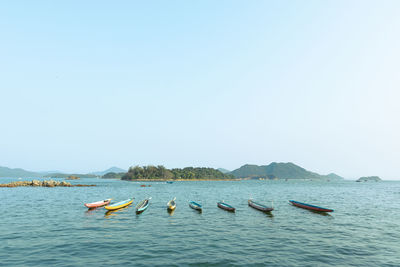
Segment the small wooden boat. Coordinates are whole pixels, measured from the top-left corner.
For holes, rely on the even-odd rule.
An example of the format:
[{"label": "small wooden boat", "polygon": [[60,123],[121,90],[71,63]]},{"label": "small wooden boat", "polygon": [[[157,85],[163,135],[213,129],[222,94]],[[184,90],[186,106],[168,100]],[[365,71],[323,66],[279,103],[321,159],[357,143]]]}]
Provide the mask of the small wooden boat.
[{"label": "small wooden boat", "polygon": [[274,208],[266,206],[262,204],[255,202],[250,199],[248,201],[248,205],[253,208],[264,212],[270,212],[274,210]]},{"label": "small wooden boat", "polygon": [[134,199],[135,198],[131,198],[129,199],[115,203],[114,204],[105,206],[105,209],[110,210],[115,210],[123,208],[128,206],[131,205]]},{"label": "small wooden boat", "polygon": [[93,209],[99,207],[105,206],[109,204],[112,199],[106,199],[104,200],[90,203],[86,203],[83,205],[90,209]]},{"label": "small wooden boat", "polygon": [[202,212],[202,205],[193,201],[191,201],[190,200],[189,205],[191,208],[200,212]]},{"label": "small wooden boat", "polygon": [[176,197],[175,197],[167,203],[167,207],[168,211],[174,211],[176,207],[176,201],[175,203]]},{"label": "small wooden boat", "polygon": [[217,205],[220,208],[231,212],[235,212],[235,208],[232,206],[226,203],[222,202],[218,202]]},{"label": "small wooden boat", "polygon": [[323,212],[333,212],[334,210],[321,207],[308,204],[299,202],[298,201],[290,200],[289,201],[290,203],[295,206],[298,207],[314,211]]},{"label": "small wooden boat", "polygon": [[147,209],[149,205],[149,201],[151,198],[152,197],[145,199],[140,202],[136,207],[136,213],[138,214],[142,212]]},{"label": "small wooden boat", "polygon": [[172,181],[166,181],[167,184],[172,184],[174,182]]}]

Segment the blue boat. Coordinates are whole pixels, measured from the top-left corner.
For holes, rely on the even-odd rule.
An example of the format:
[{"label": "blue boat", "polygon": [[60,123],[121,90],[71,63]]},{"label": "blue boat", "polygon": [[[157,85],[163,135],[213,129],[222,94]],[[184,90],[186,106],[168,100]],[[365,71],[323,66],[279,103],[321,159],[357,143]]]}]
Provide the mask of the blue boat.
[{"label": "blue boat", "polygon": [[174,182],[172,181],[166,181],[167,184],[172,184]]},{"label": "blue boat", "polygon": [[232,206],[226,203],[222,202],[218,202],[217,205],[220,208],[231,212],[235,212],[235,208]]},{"label": "blue boat", "polygon": [[138,214],[142,212],[147,209],[149,205],[149,201],[151,198],[152,197],[145,199],[140,202],[136,207],[136,213]]},{"label": "blue boat", "polygon": [[190,200],[189,205],[191,208],[200,212],[202,212],[202,205],[193,201],[191,201]]},{"label": "blue boat", "polygon": [[314,211],[323,212],[333,212],[334,210],[321,207],[304,203],[292,200],[289,200],[290,203],[295,206],[298,207]]}]

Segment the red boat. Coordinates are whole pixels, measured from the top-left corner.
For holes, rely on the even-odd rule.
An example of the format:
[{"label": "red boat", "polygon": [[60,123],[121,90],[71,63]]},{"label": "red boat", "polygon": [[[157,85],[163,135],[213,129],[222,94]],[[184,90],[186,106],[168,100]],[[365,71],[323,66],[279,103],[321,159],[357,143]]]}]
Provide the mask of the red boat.
[{"label": "red boat", "polygon": [[289,200],[290,203],[295,206],[298,207],[314,211],[323,212],[332,212],[335,210],[325,208],[312,205],[292,200]]},{"label": "red boat", "polygon": [[91,203],[86,203],[84,204],[86,207],[90,209],[104,206],[108,205],[110,203],[112,199],[106,199],[104,200]]}]

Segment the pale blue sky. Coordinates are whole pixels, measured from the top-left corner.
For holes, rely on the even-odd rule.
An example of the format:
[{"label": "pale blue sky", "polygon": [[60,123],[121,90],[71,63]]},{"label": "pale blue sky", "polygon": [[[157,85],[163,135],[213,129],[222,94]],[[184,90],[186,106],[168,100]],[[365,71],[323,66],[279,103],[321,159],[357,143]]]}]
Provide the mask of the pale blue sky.
[{"label": "pale blue sky", "polygon": [[104,169],[114,165],[125,168],[132,165],[162,164],[167,167],[206,166],[234,169],[246,163],[267,164],[273,161],[293,162],[318,173],[334,172],[349,178],[377,174],[386,179],[400,179],[399,165],[400,161],[400,1],[116,1],[9,1],[0,4],[0,166],[19,167],[31,170],[55,170],[84,172]]}]

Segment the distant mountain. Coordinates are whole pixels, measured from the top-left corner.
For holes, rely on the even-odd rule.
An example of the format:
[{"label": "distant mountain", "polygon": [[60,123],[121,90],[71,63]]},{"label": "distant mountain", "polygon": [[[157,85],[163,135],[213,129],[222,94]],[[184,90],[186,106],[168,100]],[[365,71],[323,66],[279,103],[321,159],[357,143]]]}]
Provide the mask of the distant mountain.
[{"label": "distant mountain", "polygon": [[66,173],[58,171],[51,171],[35,172],[29,171],[19,168],[11,169],[13,168],[4,167],[0,166],[0,177],[15,177],[15,178],[19,177],[23,178],[32,177],[44,177],[49,178],[47,177],[65,178],[72,175],[83,178],[91,178],[99,176],[103,176],[105,174],[110,172],[121,173],[126,173],[127,171],[120,168],[114,167],[112,167],[106,170],[87,174],[76,174]]},{"label": "distant mountain", "polygon": [[229,173],[238,178],[261,178],[294,179],[314,179],[318,180],[335,179],[342,179],[341,177],[334,174],[326,175],[321,175],[307,170],[303,168],[292,163],[279,163],[273,162],[272,164],[259,166],[257,165],[251,165],[247,164]]},{"label": "distant mountain", "polygon": [[108,169],[103,171],[99,171],[90,173],[89,174],[100,176],[102,176],[108,173],[125,173],[128,171],[123,169],[113,166],[115,167],[112,167]]},{"label": "distant mountain", "polygon": [[344,178],[334,173],[330,173],[330,174],[324,176],[327,178],[331,180],[340,180],[344,179]]},{"label": "distant mountain", "polygon": [[225,174],[228,173],[230,173],[230,171],[226,169],[222,168],[218,168],[217,170]]},{"label": "distant mountain", "polygon": [[0,165],[0,177],[41,177],[42,175],[42,174],[35,172],[28,171],[20,168],[16,168],[14,169],[6,167],[1,167]]},{"label": "distant mountain", "polygon": [[41,176],[48,178],[67,178],[71,176],[73,176],[81,178],[96,178],[97,176],[98,175],[91,174],[87,174],[65,173],[47,173]]}]

